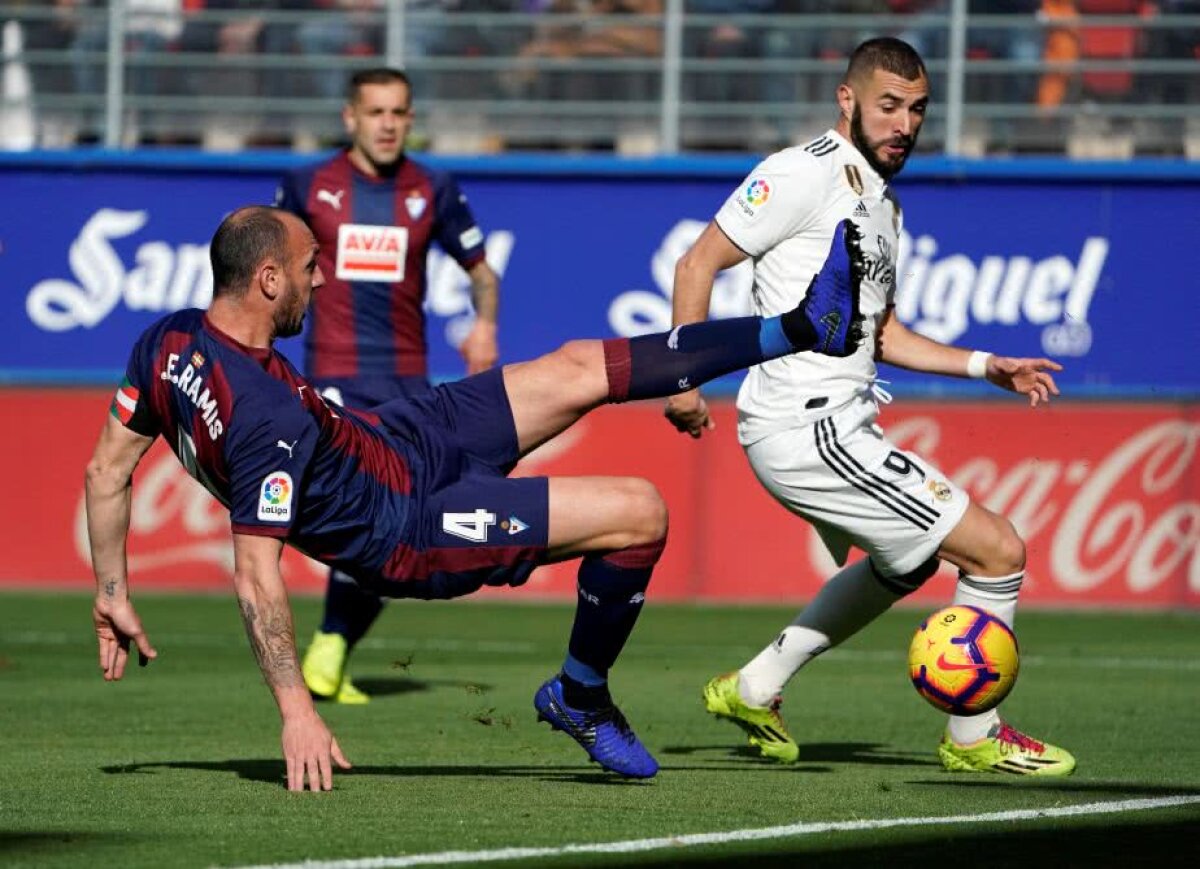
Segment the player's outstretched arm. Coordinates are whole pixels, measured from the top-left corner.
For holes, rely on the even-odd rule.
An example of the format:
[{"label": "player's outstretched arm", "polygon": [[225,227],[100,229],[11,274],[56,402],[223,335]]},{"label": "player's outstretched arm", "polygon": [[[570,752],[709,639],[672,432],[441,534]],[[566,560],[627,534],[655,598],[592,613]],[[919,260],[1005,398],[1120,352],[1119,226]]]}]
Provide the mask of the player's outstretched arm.
[{"label": "player's outstretched arm", "polygon": [[122,678],[132,644],[138,649],[139,663],[144,666],[157,656],[130,601],[127,578],[126,538],[129,527],[132,479],[134,470],[154,439],[129,430],[113,416],[108,416],[85,475],[85,507],[90,549],[97,587],[92,616],[98,642],[99,665],[106,681],[115,681]]},{"label": "player's outstretched arm", "polygon": [[981,377],[1006,390],[1029,396],[1031,406],[1035,407],[1060,394],[1052,373],[1064,370],[1060,364],[1045,358],[1015,358],[982,353],[940,343],[909,330],[896,316],[894,308],[888,311],[879,332],[878,358],[884,362],[912,370],[958,377]]},{"label": "player's outstretched arm", "polygon": [[245,628],[261,672],[277,703],[282,720],[282,746],[287,769],[287,788],[292,791],[303,791],[307,780],[310,791],[331,790],[333,763],[344,769],[351,768],[336,740],[316,711],[302,677],[295,641],[292,614],[279,566],[283,543],[277,538],[234,533],[235,562],[234,582]]}]

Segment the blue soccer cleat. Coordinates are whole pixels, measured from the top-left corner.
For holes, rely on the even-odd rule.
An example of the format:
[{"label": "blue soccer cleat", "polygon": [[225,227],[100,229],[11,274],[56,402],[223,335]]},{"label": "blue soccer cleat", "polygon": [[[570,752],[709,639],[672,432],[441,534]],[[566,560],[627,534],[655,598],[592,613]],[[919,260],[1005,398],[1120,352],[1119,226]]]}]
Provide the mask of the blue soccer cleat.
[{"label": "blue soccer cleat", "polygon": [[538,720],[547,722],[555,729],[565,732],[581,745],[591,758],[604,768],[624,776],[635,778],[651,778],[658,772],[658,764],[643,746],[619,709],[612,702],[596,709],[579,709],[568,706],[565,700],[560,676],[556,675],[544,683],[535,694],[534,705],[538,712]]},{"label": "blue soccer cleat", "polygon": [[834,234],[829,254],[821,269],[812,279],[800,307],[818,338],[811,351],[830,356],[843,357],[854,355],[863,339],[862,316],[860,312],[860,288],[866,273],[866,260],[861,248],[862,233],[853,222],[848,219],[839,222]]}]

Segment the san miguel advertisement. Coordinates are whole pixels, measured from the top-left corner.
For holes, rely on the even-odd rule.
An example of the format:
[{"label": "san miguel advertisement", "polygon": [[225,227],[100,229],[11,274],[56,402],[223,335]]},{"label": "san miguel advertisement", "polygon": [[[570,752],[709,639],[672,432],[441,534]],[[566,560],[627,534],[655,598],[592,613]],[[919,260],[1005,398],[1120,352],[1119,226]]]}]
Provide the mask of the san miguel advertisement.
[{"label": "san miguel advertisement", "polygon": [[[1193,345],[1169,319],[1170,313],[1195,311],[1194,270],[1188,255],[1200,233],[1195,183],[975,180],[964,183],[901,175],[896,184],[905,219],[900,255],[898,313],[904,321],[931,338],[1018,355],[1050,355],[1067,365],[1060,380],[1069,395],[1160,399],[1197,396]],[[10,167],[0,171],[0,281],[0,378],[5,382],[101,383],[118,377],[133,338],[158,315],[181,307],[206,305],[212,293],[206,243],[223,215],[238,205],[273,201],[277,172],[208,172],[90,169],[80,172]],[[483,171],[458,177],[486,237],[489,261],[502,276],[500,349],[506,361],[532,357],[574,337],[632,335],[669,328],[674,264],[741,178],[491,175]],[[428,313],[432,372],[438,379],[460,377],[463,365],[455,349],[471,322],[468,279],[455,263],[435,249],[429,261]],[[747,263],[719,277],[712,299],[713,317],[736,316],[748,312],[752,269]],[[899,371],[887,374],[900,392],[944,390],[982,396],[980,384],[930,380]],[[286,351],[302,366],[302,351],[295,340]]]},{"label": "san miguel advertisement", "polygon": [[[1196,608],[1200,602],[1200,414],[1195,404],[1058,404],[1032,411],[1015,400],[999,404],[898,402],[886,407],[881,422],[899,447],[921,454],[983,504],[1007,515],[1028,542],[1028,576],[1021,595],[1027,604]],[[672,511],[669,542],[649,592],[655,600],[778,602],[808,599],[836,569],[814,531],[762,492],[736,442],[734,412],[728,403],[717,406],[717,431],[696,442],[676,433],[664,422],[658,402],[603,408],[526,458],[516,473],[544,475],[620,474],[646,477],[658,486]],[[111,391],[0,389],[0,412],[5,420],[26,422],[0,427],[0,455],[10,456],[5,481],[12,496],[0,500],[4,558],[0,563],[0,584],[88,587],[91,581],[83,505],[83,469],[107,410]],[[144,459],[133,488],[129,552],[132,588],[228,589],[233,561],[228,515],[160,442]],[[488,592],[509,596],[573,599],[574,564],[539,568],[524,589]],[[288,548],[283,569],[292,591],[320,591],[325,569]],[[953,592],[953,573],[947,568],[918,593],[923,602],[947,601]]]}]

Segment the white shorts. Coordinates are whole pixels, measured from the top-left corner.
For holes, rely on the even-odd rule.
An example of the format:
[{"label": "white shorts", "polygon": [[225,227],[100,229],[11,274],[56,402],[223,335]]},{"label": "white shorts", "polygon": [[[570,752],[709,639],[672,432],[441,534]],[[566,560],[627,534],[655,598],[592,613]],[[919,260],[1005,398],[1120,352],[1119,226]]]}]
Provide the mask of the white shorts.
[{"label": "white shorts", "polygon": [[968,508],[969,496],[936,467],[892,444],[875,421],[879,410],[874,400],[866,396],[856,399],[822,420],[772,435],[744,447],[748,458],[762,485],[785,507],[814,525],[837,564],[844,564],[851,544],[867,552],[880,572],[894,577],[910,573],[932,557]]}]

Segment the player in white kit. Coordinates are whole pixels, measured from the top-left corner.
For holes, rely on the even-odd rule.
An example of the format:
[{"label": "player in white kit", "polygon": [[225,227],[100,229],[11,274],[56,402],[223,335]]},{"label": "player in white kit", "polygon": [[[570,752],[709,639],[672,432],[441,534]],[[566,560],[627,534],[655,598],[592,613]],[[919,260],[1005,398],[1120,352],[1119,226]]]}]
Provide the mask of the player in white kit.
[{"label": "player in white kit", "polygon": [[[975,503],[939,469],[892,444],[876,423],[879,403],[891,400],[877,384],[876,361],[941,375],[985,378],[999,387],[1027,396],[1032,407],[1059,393],[1050,372],[1062,368],[1050,360],[1006,357],[944,345],[910,331],[895,317],[894,302],[901,207],[889,184],[914,147],[929,99],[928,80],[920,56],[902,40],[880,37],[857,47],[836,96],[840,113],[836,127],[806,145],[780,151],[763,160],[731,196],[675,269],[674,324],[705,320],[716,274],[751,257],[754,266],[753,303],[760,316],[793,308],[823,263],[838,221],[849,218],[859,227],[868,266],[860,292],[865,338],[854,355],[835,359],[804,352],[750,368],[738,396],[738,437],[759,480],[780,503],[813,525],[840,566],[845,564],[850,545],[859,546],[869,557],[843,568],[777,638],[739,671],[714,678],[703,688],[707,710],[741,726],[762,755],[793,763],[800,753],[779,712],[781,690],[793,674],[820,653],[848,638],[932,576],[943,558],[960,569],[954,602],[984,608],[1011,626],[1025,565],[1025,545],[1008,520]],[[1016,731],[994,711],[971,717],[951,716],[938,751],[946,768],[1037,775],[1068,775],[1076,764],[1069,752]],[[678,430],[697,438],[714,427],[699,391],[670,398],[665,413]]]}]

